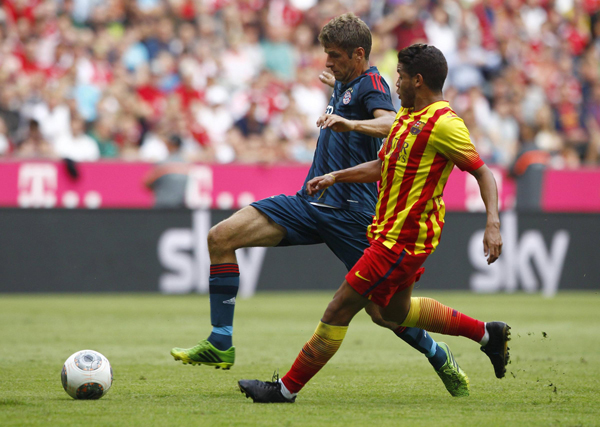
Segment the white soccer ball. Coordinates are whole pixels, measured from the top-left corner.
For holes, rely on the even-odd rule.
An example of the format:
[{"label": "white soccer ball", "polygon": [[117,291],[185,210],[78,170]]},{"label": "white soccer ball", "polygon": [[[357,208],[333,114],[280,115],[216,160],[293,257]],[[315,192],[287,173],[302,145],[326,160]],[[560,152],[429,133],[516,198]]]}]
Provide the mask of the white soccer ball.
[{"label": "white soccer ball", "polygon": [[106,357],[100,353],[92,350],[82,350],[71,355],[66,361],[62,369],[61,378],[63,387],[68,394],[73,398],[86,400],[93,399],[98,399],[107,393],[111,386],[113,381],[113,377],[111,365]]}]

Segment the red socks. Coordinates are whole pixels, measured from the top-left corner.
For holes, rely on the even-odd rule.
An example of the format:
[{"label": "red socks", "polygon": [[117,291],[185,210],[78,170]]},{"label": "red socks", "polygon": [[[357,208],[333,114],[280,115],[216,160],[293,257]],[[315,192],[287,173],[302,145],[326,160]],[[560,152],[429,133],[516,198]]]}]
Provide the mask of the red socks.
[{"label": "red socks", "polygon": [[298,393],[304,386],[329,360],[338,350],[345,336],[348,326],[333,326],[320,322],[315,332],[312,337],[304,346],[292,366],[290,370],[281,380],[287,389],[292,393]]},{"label": "red socks", "polygon": [[448,335],[463,336],[471,339],[479,343],[485,334],[485,323],[470,317],[442,304],[435,300],[428,298],[411,298],[411,306],[408,314],[402,325],[420,328],[429,331]]}]

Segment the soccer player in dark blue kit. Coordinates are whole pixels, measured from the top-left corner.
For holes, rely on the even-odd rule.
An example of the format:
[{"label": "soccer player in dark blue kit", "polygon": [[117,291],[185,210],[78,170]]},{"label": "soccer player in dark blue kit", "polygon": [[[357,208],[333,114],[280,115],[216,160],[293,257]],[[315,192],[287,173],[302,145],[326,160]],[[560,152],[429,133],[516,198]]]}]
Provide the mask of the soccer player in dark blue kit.
[{"label": "soccer player in dark blue kit", "polygon": [[[211,260],[210,275],[210,295],[212,334],[192,348],[173,348],[170,354],[184,363],[201,364],[229,369],[235,362],[235,349],[232,345],[233,318],[236,296],[239,284],[239,272],[235,250],[243,247],[305,245],[325,243],[344,264],[349,271],[369,245],[366,236],[366,228],[371,224],[378,196],[376,183],[339,184],[311,197],[306,191],[306,182],[315,177],[377,159],[378,152],[394,121],[396,113],[392,103],[390,89],[375,67],[370,67],[371,34],[367,25],[350,12],[333,19],[321,31],[319,39],[327,56],[326,64],[335,79],[334,90],[325,114],[319,118],[317,124],[321,129],[313,162],[302,189],[294,196],[279,195],[255,202],[213,227],[208,234],[208,246]],[[447,345],[439,345],[423,330],[416,328],[405,328],[383,320],[375,307],[367,306],[366,310],[377,324],[391,329],[403,340],[426,356],[452,395],[468,392],[468,379],[458,367]],[[325,73],[321,78],[325,83],[328,79]]]}]

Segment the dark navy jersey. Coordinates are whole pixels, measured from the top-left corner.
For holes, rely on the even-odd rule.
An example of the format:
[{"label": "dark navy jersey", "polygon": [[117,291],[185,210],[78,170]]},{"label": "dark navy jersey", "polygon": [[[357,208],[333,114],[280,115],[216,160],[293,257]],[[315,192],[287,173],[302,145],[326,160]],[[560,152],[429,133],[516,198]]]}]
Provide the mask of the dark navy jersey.
[{"label": "dark navy jersey", "polygon": [[[377,198],[377,183],[343,183],[337,184],[313,196],[309,196],[306,191],[306,183],[316,176],[347,168],[370,161],[376,160],[382,140],[355,131],[338,133],[328,128],[321,129],[312,165],[302,188],[297,194],[310,202],[321,203],[339,208],[374,214]],[[371,67],[364,73],[346,85],[336,81],[333,93],[326,111],[329,114],[335,114],[350,120],[368,120],[374,118],[373,111],[379,109],[396,112],[391,99],[390,89],[375,67]]]}]

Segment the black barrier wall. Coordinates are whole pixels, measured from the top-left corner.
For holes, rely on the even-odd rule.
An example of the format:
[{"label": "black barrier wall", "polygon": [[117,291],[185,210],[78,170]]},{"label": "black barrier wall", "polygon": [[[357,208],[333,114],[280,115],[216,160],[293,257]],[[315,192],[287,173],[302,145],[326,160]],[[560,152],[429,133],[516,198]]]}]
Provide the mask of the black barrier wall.
[{"label": "black barrier wall", "polygon": [[[146,210],[36,210],[2,209],[0,217],[0,292],[117,292],[158,291],[169,293],[208,292],[209,261],[205,238],[211,226],[230,215],[228,211]],[[596,236],[600,236],[600,216],[580,214],[519,214],[508,212],[502,214],[503,255],[494,265],[488,266],[483,255],[482,241],[485,216],[481,214],[448,213],[439,249],[425,262],[426,273],[418,284],[419,288],[440,290],[451,289],[490,292],[523,290],[551,295],[562,289],[600,289],[600,264],[597,260]],[[343,280],[345,269],[324,245],[289,248],[254,248],[237,251],[241,274],[240,294],[248,296],[257,290],[335,290]]]}]

